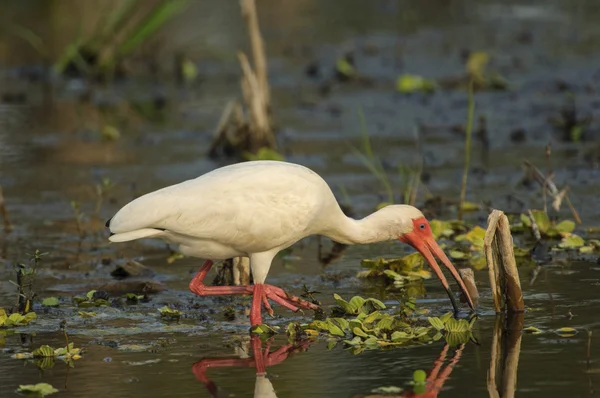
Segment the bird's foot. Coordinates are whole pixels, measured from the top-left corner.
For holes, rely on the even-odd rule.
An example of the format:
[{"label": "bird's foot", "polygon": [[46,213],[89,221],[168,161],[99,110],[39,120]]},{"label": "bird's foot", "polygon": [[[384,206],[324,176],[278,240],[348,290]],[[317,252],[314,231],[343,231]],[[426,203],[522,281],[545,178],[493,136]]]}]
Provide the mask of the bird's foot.
[{"label": "bird's foot", "polygon": [[[265,297],[263,302],[267,302],[268,298],[287,308],[295,312],[296,312],[301,308],[305,309],[318,310],[320,309],[320,307],[308,301],[299,298],[295,296],[291,296],[282,289],[278,287],[271,285],[263,285],[264,293]],[[269,311],[270,307],[265,306],[271,315],[272,309]]]}]

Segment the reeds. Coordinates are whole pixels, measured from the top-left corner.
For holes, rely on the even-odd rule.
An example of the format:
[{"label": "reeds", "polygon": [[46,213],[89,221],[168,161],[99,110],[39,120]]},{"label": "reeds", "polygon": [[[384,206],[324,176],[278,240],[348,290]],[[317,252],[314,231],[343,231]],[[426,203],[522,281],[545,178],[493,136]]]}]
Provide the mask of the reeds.
[{"label": "reeds", "polygon": [[463,212],[463,206],[465,201],[469,167],[470,165],[471,145],[471,141],[473,125],[475,103],[473,97],[473,89],[474,81],[471,79],[468,90],[468,106],[467,121],[465,133],[465,154],[464,167],[463,171],[461,189],[458,213],[458,220],[462,222]]},{"label": "reeds", "polygon": [[245,53],[241,51],[237,53],[242,72],[241,87],[243,104],[236,100],[228,103],[223,112],[214,134],[214,138],[209,151],[210,156],[214,157],[221,153],[238,156],[257,153],[261,148],[277,149],[273,125],[270,114],[270,89],[268,81],[267,61],[264,43],[259,27],[255,0],[240,0],[241,12],[247,25],[252,55],[252,64]]}]

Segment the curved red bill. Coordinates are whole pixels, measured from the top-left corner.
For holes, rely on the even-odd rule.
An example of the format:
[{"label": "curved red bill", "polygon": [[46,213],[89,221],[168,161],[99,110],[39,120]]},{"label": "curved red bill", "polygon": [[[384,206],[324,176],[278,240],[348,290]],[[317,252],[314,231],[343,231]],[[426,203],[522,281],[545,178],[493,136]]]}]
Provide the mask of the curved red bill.
[{"label": "curved red bill", "polygon": [[435,259],[434,255],[448,268],[465,296],[471,309],[475,310],[475,306],[473,301],[457,270],[452,264],[444,252],[435,241],[432,236],[424,236],[411,232],[402,236],[399,240],[410,244],[422,254],[429,263],[432,269],[441,282],[448,294],[456,312],[458,312],[458,307],[449,285],[443,273]]}]

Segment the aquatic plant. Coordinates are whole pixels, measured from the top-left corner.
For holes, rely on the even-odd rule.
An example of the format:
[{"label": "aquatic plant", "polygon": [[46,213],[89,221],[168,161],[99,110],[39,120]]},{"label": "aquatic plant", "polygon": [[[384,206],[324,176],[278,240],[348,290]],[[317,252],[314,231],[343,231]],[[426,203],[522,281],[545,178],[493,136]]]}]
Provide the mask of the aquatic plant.
[{"label": "aquatic plant", "polygon": [[420,253],[416,252],[403,257],[390,259],[379,258],[376,260],[365,259],[361,261],[361,266],[369,270],[359,272],[357,276],[360,278],[370,278],[387,277],[392,281],[396,287],[402,287],[413,282],[416,282],[431,278],[431,273],[425,269],[425,261],[423,257]]},{"label": "aquatic plant", "polygon": [[[358,149],[350,144],[350,148],[363,164],[381,184],[386,194],[386,200],[377,206],[377,209],[396,202],[396,198],[390,177],[379,158],[375,155],[362,109],[359,109],[358,114],[361,123],[362,149]],[[417,194],[421,181],[422,163],[415,169],[406,165],[400,164],[398,167],[398,173],[402,181],[403,187],[401,191],[402,203],[414,205],[416,201]]]},{"label": "aquatic plant", "polygon": [[467,122],[465,132],[465,156],[461,187],[458,214],[458,220],[462,222],[463,212],[463,207],[466,197],[466,192],[471,150],[471,140],[473,125],[475,103],[473,97],[473,88],[474,82],[472,79],[468,88],[468,103]]},{"label": "aquatic plant", "polygon": [[33,320],[37,318],[36,312],[29,312],[22,314],[16,312],[9,315],[6,312],[3,308],[0,308],[0,327],[6,327],[25,326],[29,324]]},{"label": "aquatic plant", "polygon": [[158,310],[162,318],[168,319],[171,320],[178,320],[184,314],[180,311],[175,309],[173,309],[167,306],[164,306],[159,309]]},{"label": "aquatic plant", "polygon": [[[451,312],[439,318],[435,317],[428,318],[429,325],[409,316],[414,313],[414,300],[411,307],[407,312],[402,308],[395,315],[383,311],[388,308],[381,301],[371,298],[365,299],[359,296],[354,297],[349,301],[344,301],[337,293],[334,297],[338,306],[332,311],[332,316],[323,320],[315,320],[307,324],[290,323],[287,328],[288,338],[295,338],[301,333],[311,336],[316,336],[323,334],[334,340],[330,348],[341,342],[355,354],[359,353],[365,350],[424,344],[444,338],[451,345],[467,342],[474,337],[471,332],[475,317],[470,321],[453,319]],[[345,318],[350,315],[354,318]]]},{"label": "aquatic plant", "polygon": [[42,397],[53,394],[59,391],[58,389],[54,388],[51,384],[45,383],[38,383],[34,385],[19,385],[17,392],[24,394],[37,396]]},{"label": "aquatic plant", "polygon": [[90,290],[92,291],[87,292],[84,297],[78,296],[73,297],[73,301],[78,307],[82,308],[102,306],[106,306],[110,305],[108,294],[106,292],[94,290]]},{"label": "aquatic plant", "polygon": [[30,258],[28,266],[22,263],[17,264],[14,268],[16,272],[16,282],[9,279],[9,282],[17,287],[18,291],[16,303],[13,312],[17,312],[21,314],[25,314],[29,313],[32,306],[32,301],[35,294],[33,287],[37,271],[43,257],[49,253],[41,253],[37,248],[33,254],[28,254]]}]

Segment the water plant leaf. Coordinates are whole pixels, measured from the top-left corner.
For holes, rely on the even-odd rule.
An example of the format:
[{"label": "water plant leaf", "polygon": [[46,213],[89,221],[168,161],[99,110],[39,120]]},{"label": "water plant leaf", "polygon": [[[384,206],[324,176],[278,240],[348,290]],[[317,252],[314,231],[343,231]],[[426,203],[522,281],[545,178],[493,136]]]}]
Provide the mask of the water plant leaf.
[{"label": "water plant leaf", "polygon": [[51,307],[55,307],[59,306],[59,303],[58,298],[54,297],[47,297],[42,301],[42,305],[45,306]]},{"label": "water plant leaf", "polygon": [[466,253],[456,250],[451,250],[449,253],[451,258],[456,259],[462,259],[466,257],[467,255]]},{"label": "water plant leaf", "polygon": [[413,374],[413,381],[416,383],[425,383],[427,377],[427,373],[425,371],[421,370],[415,370]]},{"label": "water plant leaf", "polygon": [[172,309],[167,306],[164,306],[158,309],[158,310],[161,316],[162,317],[176,319],[180,318],[183,314],[180,310]]},{"label": "water plant leaf", "polygon": [[428,317],[428,321],[429,321],[431,325],[439,331],[445,329],[445,326],[443,321],[436,317]]},{"label": "water plant leaf", "polygon": [[453,318],[451,318],[446,321],[444,325],[444,326],[447,331],[451,333],[460,333],[465,332],[469,330],[469,324],[466,320],[462,319],[458,320]]},{"label": "water plant leaf", "polygon": [[37,318],[36,312],[29,312],[28,314],[22,315],[18,313],[14,313],[9,316],[4,321],[4,326],[24,326],[29,324],[33,320]]},{"label": "water plant leaf", "polygon": [[436,84],[434,80],[426,79],[422,77],[417,75],[407,74],[402,74],[397,78],[396,83],[396,88],[399,92],[404,93],[412,93],[418,91],[430,92],[436,90]]},{"label": "water plant leaf", "polygon": [[251,329],[251,332],[256,334],[260,334],[269,335],[277,334],[279,328],[268,326],[270,325],[264,324],[260,324],[262,325],[257,325]]},{"label": "water plant leaf", "polygon": [[535,334],[541,334],[542,332],[541,330],[533,326],[529,326],[529,327],[523,329],[523,331],[528,333]]},{"label": "water plant leaf", "polygon": [[579,248],[579,252],[582,253],[587,254],[592,253],[595,249],[595,247],[593,246],[582,246]]},{"label": "water plant leaf", "polygon": [[398,394],[402,392],[404,390],[400,387],[394,386],[382,386],[371,390],[372,393],[379,394],[383,394],[387,395]]},{"label": "water plant leaf", "polygon": [[575,227],[575,222],[570,220],[563,220],[554,227],[558,232],[563,233],[569,233],[573,231]]},{"label": "water plant leaf", "polygon": [[481,209],[481,205],[471,202],[465,201],[462,204],[462,210],[465,211],[475,211]]},{"label": "water plant leaf", "polygon": [[94,312],[79,311],[78,314],[80,317],[85,318],[91,318],[96,316],[98,315]]},{"label": "water plant leaf", "polygon": [[452,223],[448,221],[443,221],[435,219],[430,220],[430,228],[434,237],[436,240],[443,236],[445,237],[449,237],[455,233]]},{"label": "water plant leaf", "polygon": [[116,141],[121,137],[121,133],[120,132],[115,126],[109,125],[104,125],[101,130],[101,135],[103,140],[110,141]]},{"label": "water plant leaf", "polygon": [[465,67],[468,74],[480,82],[484,82],[484,74],[485,68],[488,63],[490,58],[488,53],[484,51],[475,51],[469,54]]},{"label": "water plant leaf", "polygon": [[358,73],[354,66],[345,58],[347,57],[341,57],[336,60],[336,62],[335,67],[337,72],[342,75],[346,77],[354,77],[358,75]]},{"label": "water plant leaf", "polygon": [[359,310],[364,305],[365,301],[363,298],[358,296],[354,296],[350,301],[348,304],[348,311],[352,314],[356,314]]},{"label": "water plant leaf", "polygon": [[410,339],[412,336],[407,333],[403,331],[396,331],[392,333],[391,338],[392,341],[395,342],[406,340]]},{"label": "water plant leaf", "polygon": [[569,234],[568,236],[564,237],[561,241],[558,246],[561,248],[569,249],[570,248],[577,248],[585,245],[585,243],[584,239],[577,235],[573,234]]},{"label": "water plant leaf", "polygon": [[358,327],[354,327],[352,330],[353,334],[360,337],[367,338],[370,336],[362,330],[362,329]]},{"label": "water plant leaf", "polygon": [[465,234],[460,235],[455,238],[455,240],[460,242],[465,240],[470,242],[478,250],[483,248],[485,234],[486,230],[479,226],[475,226],[474,228],[469,231]]},{"label": "water plant leaf", "polygon": [[563,337],[570,337],[574,336],[578,333],[577,329],[570,327],[563,327],[556,330],[555,329],[555,333]]},{"label": "water plant leaf", "polygon": [[47,383],[38,383],[34,385],[19,385],[17,392],[21,393],[28,394],[34,394],[41,397],[53,394],[59,391],[59,390],[55,388],[51,385]]},{"label": "water plant leaf", "polygon": [[54,349],[47,345],[42,345],[37,349],[31,352],[34,357],[54,357],[55,353]]},{"label": "water plant leaf", "polygon": [[339,326],[334,323],[332,319],[327,319],[327,324],[329,333],[335,336],[345,337],[345,334],[343,331]]},{"label": "water plant leaf", "polygon": [[5,322],[8,318],[8,317],[5,310],[2,308],[0,308],[0,326],[3,326]]}]

